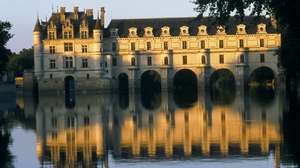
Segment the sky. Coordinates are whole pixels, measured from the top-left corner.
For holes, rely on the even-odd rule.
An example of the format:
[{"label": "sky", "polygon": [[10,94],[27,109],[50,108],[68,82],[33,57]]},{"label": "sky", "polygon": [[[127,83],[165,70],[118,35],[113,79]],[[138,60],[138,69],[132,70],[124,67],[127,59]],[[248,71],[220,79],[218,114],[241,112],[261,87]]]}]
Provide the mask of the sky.
[{"label": "sky", "polygon": [[14,52],[18,52],[24,48],[30,48],[33,44],[32,30],[36,21],[37,15],[43,20],[50,17],[52,9],[56,11],[58,7],[65,6],[67,11],[73,11],[73,6],[79,6],[80,10],[91,8],[94,9],[94,15],[97,16],[96,13],[102,6],[106,8],[106,26],[110,21],[112,19],[137,18],[168,17],[177,17],[196,16],[197,14],[193,9],[195,6],[191,2],[191,0],[97,0],[99,1],[93,0],[0,0],[0,21],[9,21],[13,26],[11,32],[15,36],[8,42],[7,47]]}]

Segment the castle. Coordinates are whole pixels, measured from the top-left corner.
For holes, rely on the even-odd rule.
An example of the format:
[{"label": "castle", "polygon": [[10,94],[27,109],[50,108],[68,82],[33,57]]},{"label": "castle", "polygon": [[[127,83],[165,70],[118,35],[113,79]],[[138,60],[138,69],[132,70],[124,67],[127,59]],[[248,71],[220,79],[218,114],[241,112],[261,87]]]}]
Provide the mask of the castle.
[{"label": "castle", "polygon": [[49,20],[43,21],[37,20],[34,30],[34,75],[40,91],[61,92],[67,87],[80,91],[96,91],[115,90],[122,87],[126,87],[130,89],[140,88],[144,78],[159,79],[161,90],[167,90],[173,87],[175,81],[181,79],[180,75],[190,75],[194,77],[199,88],[208,86],[211,77],[218,71],[227,71],[233,75],[237,86],[243,87],[248,82],[251,75],[261,68],[267,69],[273,73],[274,77],[277,81],[281,73],[278,67],[278,56],[275,52],[281,47],[281,35],[277,31],[276,25],[271,18],[263,17],[247,16],[242,20],[235,16],[230,17],[225,26],[218,25],[217,19],[213,17],[165,18],[130,19],[112,19],[108,26],[105,26],[105,9],[101,8],[96,18],[91,8],[81,12],[77,6],[72,12],[67,12],[65,8],[61,6],[60,11],[53,12]]}]

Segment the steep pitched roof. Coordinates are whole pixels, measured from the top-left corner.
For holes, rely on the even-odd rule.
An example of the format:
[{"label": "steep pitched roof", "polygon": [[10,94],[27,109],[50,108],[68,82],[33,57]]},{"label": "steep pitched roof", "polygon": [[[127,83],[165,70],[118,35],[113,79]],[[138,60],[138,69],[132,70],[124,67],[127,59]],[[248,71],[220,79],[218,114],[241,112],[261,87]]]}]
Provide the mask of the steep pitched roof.
[{"label": "steep pitched roof", "polygon": [[[113,19],[110,23],[107,29],[117,28],[119,31],[119,37],[128,37],[128,29],[135,26],[138,30],[138,35],[143,36],[145,27],[152,27],[154,36],[160,36],[161,30],[162,27],[166,26],[170,27],[170,32],[172,36],[178,36],[180,33],[180,27],[184,26],[188,26],[190,35],[197,35],[198,31],[198,26],[202,25],[206,25],[208,34],[212,35],[216,34],[218,23],[217,18],[213,17],[185,17],[181,18],[157,18],[135,19]],[[233,16],[230,17],[225,26],[226,32],[228,34],[236,34],[236,26],[242,23],[246,25],[246,30],[248,34],[255,34],[257,30],[257,24],[263,23],[267,25],[267,32],[272,33],[276,32],[275,28],[271,25],[271,19],[265,17],[249,16],[244,17],[243,21],[239,18],[241,17]]]},{"label": "steep pitched roof", "polygon": [[36,32],[40,32],[41,30],[41,25],[39,19],[39,17],[37,20],[33,31]]}]

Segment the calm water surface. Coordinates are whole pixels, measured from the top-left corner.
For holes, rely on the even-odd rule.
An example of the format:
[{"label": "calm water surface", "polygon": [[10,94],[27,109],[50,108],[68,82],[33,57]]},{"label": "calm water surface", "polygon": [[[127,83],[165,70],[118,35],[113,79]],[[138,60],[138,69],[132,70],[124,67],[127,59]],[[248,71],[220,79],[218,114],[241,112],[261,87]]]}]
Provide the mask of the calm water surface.
[{"label": "calm water surface", "polygon": [[36,98],[19,95],[15,96],[0,95],[0,117],[1,121],[0,130],[0,167],[113,167],[140,168],[176,167],[185,168],[202,167],[208,168],[225,167],[258,167],[296,167],[284,140],[282,123],[285,105],[285,99],[283,94],[265,89],[261,90],[251,90],[247,93],[240,92],[204,93],[179,94],[165,93],[145,95],[137,94],[113,95],[78,95],[70,101],[66,100],[63,96],[40,96]]}]

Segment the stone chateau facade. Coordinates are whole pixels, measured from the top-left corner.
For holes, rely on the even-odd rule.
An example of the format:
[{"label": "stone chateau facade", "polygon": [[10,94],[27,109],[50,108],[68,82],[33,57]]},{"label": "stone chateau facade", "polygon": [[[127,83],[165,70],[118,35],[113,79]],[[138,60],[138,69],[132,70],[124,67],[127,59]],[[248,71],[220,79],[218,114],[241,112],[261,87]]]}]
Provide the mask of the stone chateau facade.
[{"label": "stone chateau facade", "polygon": [[197,79],[199,88],[207,86],[213,73],[223,69],[230,71],[234,75],[237,86],[244,86],[248,81],[252,73],[256,70],[263,67],[272,70],[276,79],[281,75],[278,66],[278,56],[275,52],[281,47],[281,35],[277,32],[276,22],[270,18],[262,17],[246,16],[243,21],[238,17],[231,17],[225,26],[218,25],[214,17],[165,18],[129,19],[112,19],[109,24],[105,27],[105,9],[101,8],[97,18],[92,9],[81,11],[76,6],[72,12],[67,12],[65,8],[61,7],[60,11],[52,13],[50,19],[45,21],[38,20],[34,28],[34,59],[35,63],[34,76],[37,82],[39,90],[59,92],[63,91],[66,86],[66,80],[72,80],[77,91],[96,91],[117,89],[123,79],[127,81],[129,89],[140,88],[142,75],[156,73],[161,79],[161,89],[166,90],[173,87],[174,76],[179,72],[184,70],[193,73]]}]

